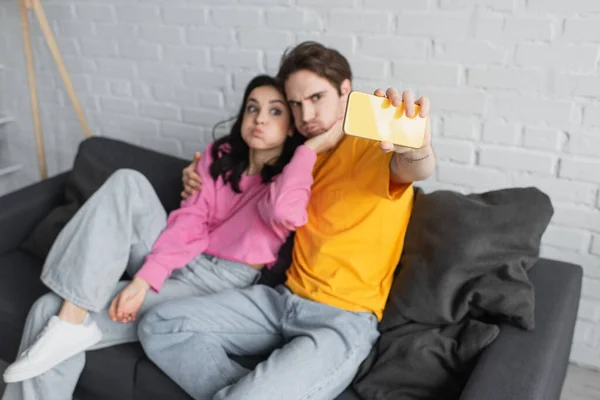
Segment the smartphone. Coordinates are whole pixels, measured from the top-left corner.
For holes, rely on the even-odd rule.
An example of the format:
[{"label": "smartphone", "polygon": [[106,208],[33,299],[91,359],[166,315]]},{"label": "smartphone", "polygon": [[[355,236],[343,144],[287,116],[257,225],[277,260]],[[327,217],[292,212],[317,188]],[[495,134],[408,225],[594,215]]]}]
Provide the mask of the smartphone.
[{"label": "smartphone", "polygon": [[349,96],[344,117],[343,128],[345,134],[379,141],[386,141],[394,144],[416,149],[422,147],[426,130],[428,117],[419,117],[420,106],[415,105],[415,116],[411,118],[406,116],[403,102],[397,107],[392,106],[391,101],[387,98],[356,91],[352,91]]}]

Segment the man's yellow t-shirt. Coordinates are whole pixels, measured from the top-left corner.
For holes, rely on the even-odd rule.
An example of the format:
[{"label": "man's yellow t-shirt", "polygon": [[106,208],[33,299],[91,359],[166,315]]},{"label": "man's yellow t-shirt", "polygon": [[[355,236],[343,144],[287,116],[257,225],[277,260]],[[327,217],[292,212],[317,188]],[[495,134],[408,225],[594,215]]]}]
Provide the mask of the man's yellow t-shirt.
[{"label": "man's yellow t-shirt", "polygon": [[287,272],[286,285],[292,292],[301,297],[347,310],[372,312],[381,320],[393,279],[394,271],[401,254],[405,235],[412,209],[413,193],[412,184],[396,185],[390,182],[390,162],[393,153],[382,153],[378,142],[346,135],[334,150],[319,155],[313,171],[314,181],[308,209],[308,224],[297,229],[294,242],[292,263]]}]

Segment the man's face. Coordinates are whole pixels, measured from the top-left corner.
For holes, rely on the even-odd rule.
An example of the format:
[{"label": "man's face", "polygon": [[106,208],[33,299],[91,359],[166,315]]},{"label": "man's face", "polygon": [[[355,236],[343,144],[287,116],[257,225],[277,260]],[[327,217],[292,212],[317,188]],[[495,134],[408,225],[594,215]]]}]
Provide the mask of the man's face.
[{"label": "man's face", "polygon": [[341,86],[341,96],[335,87],[326,79],[310,71],[300,70],[290,75],[285,84],[286,96],[293,114],[295,124],[299,132],[307,138],[315,137],[327,131],[339,119],[343,118],[347,99],[351,88],[349,80],[344,81]]}]

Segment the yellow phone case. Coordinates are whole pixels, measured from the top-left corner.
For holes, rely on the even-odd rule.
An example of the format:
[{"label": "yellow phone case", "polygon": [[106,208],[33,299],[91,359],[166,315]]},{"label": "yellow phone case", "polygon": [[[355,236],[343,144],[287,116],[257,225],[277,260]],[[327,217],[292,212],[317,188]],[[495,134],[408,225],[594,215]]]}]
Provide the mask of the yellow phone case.
[{"label": "yellow phone case", "polygon": [[418,148],[422,147],[426,130],[428,117],[419,117],[420,106],[415,105],[415,116],[409,119],[405,114],[404,103],[397,107],[392,106],[391,101],[387,98],[356,91],[352,91],[349,96],[344,117],[343,130],[348,135],[380,141],[385,141],[411,148]]}]

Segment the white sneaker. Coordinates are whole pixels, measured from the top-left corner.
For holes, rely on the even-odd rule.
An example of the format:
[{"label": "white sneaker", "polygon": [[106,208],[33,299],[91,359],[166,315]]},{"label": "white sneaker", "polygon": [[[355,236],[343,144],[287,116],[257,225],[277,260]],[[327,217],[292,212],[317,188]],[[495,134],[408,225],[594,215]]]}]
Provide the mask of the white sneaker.
[{"label": "white sneaker", "polygon": [[3,376],[6,383],[18,382],[35,377],[51,369],[63,361],[89,348],[101,340],[102,334],[96,323],[87,321],[88,315],[85,322],[81,324],[74,324],[61,320],[56,315],[51,318],[38,337],[35,343],[21,354],[14,363],[7,367]]}]

